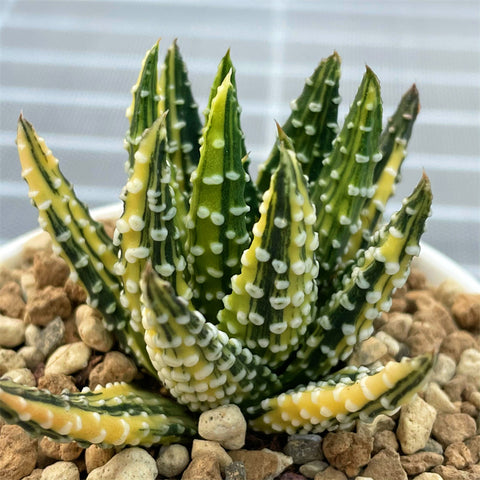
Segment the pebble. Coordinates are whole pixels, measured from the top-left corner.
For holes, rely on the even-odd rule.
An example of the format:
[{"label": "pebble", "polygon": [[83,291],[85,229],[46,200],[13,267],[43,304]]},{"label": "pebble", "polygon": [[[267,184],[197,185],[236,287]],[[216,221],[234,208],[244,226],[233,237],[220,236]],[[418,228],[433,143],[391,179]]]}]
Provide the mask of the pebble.
[{"label": "pebble", "polygon": [[202,455],[204,456],[197,457],[192,460],[187,468],[184,472],[181,478],[183,480],[222,480],[220,469],[218,462],[215,457],[207,455]]},{"label": "pebble", "polygon": [[39,326],[32,324],[27,324],[25,330],[25,344],[28,346],[34,346],[36,347],[37,342],[41,332],[41,328]]},{"label": "pebble", "polygon": [[443,389],[448,395],[452,402],[461,402],[463,398],[463,395],[466,390],[471,384],[472,382],[470,378],[464,375],[456,374],[447,384],[443,385]]},{"label": "pebble", "polygon": [[473,294],[463,293],[458,295],[457,295],[451,309],[452,313],[460,328],[474,332],[480,332],[480,294]]},{"label": "pebble", "polygon": [[400,457],[398,453],[388,449],[384,449],[375,455],[370,461],[362,474],[367,477],[371,477],[374,480],[407,480],[407,475],[401,464]]},{"label": "pebble", "polygon": [[33,294],[37,289],[34,274],[29,271],[22,273],[20,280],[20,284],[22,292],[23,297],[28,303],[28,300]]},{"label": "pebble", "polygon": [[57,374],[59,373],[69,375],[78,371],[87,366],[91,353],[91,349],[82,342],[78,342],[70,344],[64,345],[56,349],[48,359],[45,368],[45,374]]},{"label": "pebble", "polygon": [[231,462],[225,469],[225,480],[246,480],[247,478],[246,474],[245,465],[240,461]]},{"label": "pebble", "polygon": [[387,333],[397,340],[404,343],[408,336],[409,331],[413,322],[413,317],[409,314],[401,312],[393,312],[388,315],[388,321],[382,326],[381,330]]},{"label": "pebble", "polygon": [[39,442],[38,446],[39,448],[39,453],[40,453],[50,458],[67,462],[70,462],[77,459],[82,453],[84,449],[75,442],[62,443],[56,442],[51,439],[47,437],[43,437]]},{"label": "pebble", "polygon": [[232,463],[232,459],[219,443],[214,441],[202,440],[194,439],[193,441],[191,453],[192,459],[199,456],[208,455],[212,456],[216,458],[219,464],[221,471],[224,472],[226,467],[231,463]]},{"label": "pebble", "polygon": [[375,334],[375,338],[382,342],[387,348],[387,353],[391,356],[395,358],[399,353],[401,349],[400,343],[391,335],[384,331],[380,331]]},{"label": "pebble", "polygon": [[155,460],[146,450],[136,447],[132,447],[123,450],[111,458],[106,464],[91,471],[87,476],[87,480],[155,480],[158,474],[157,466]]},{"label": "pebble", "polygon": [[454,377],[456,370],[456,363],[450,356],[443,353],[439,353],[437,357],[437,361],[433,368],[431,377],[431,381],[435,382],[442,386],[450,381]]},{"label": "pebble", "polygon": [[444,450],[441,444],[432,438],[429,438],[423,450],[427,452],[431,452],[436,453],[443,455]]},{"label": "pebble", "polygon": [[59,461],[55,463],[44,468],[40,480],[79,480],[80,474],[78,468],[74,463],[70,462]]},{"label": "pebble", "polygon": [[78,390],[72,378],[66,375],[62,374],[46,374],[38,379],[38,389],[45,389],[51,392],[51,393],[59,395],[65,390],[72,392],[77,392]]},{"label": "pebble", "polygon": [[467,472],[460,471],[454,467],[450,465],[439,465],[433,469],[433,473],[438,473],[442,480],[478,480],[474,477],[473,477]]},{"label": "pebble", "polygon": [[25,311],[25,302],[23,301],[21,289],[20,285],[14,281],[10,281],[5,283],[0,290],[0,314],[13,318],[22,319]]},{"label": "pebble", "polygon": [[480,351],[474,348],[469,348],[462,353],[459,362],[457,366],[457,373],[460,375],[465,375],[471,377],[476,385],[477,389],[480,389]]},{"label": "pebble", "polygon": [[477,427],[474,419],[469,415],[462,413],[453,413],[451,414],[439,414],[436,419],[432,429],[432,436],[441,443],[444,448],[453,443],[465,441],[464,440],[475,435]]},{"label": "pebble", "polygon": [[177,476],[185,470],[190,460],[189,452],[185,446],[178,444],[174,444],[161,447],[156,461],[158,473],[168,478]]},{"label": "pebble", "polygon": [[30,475],[27,476],[22,479],[24,480],[40,480],[43,472],[43,469],[37,468],[35,468]]},{"label": "pebble", "polygon": [[459,442],[451,444],[446,448],[444,453],[445,459],[445,465],[451,465],[458,469],[464,469],[470,465],[474,463],[471,451],[464,443]]},{"label": "pebble", "polygon": [[115,453],[113,448],[102,448],[97,445],[90,445],[85,451],[85,458],[86,470],[88,474],[95,469],[103,466],[113,457]]},{"label": "pebble", "polygon": [[6,373],[7,371],[20,368],[25,368],[26,366],[25,359],[24,361],[23,357],[13,350],[0,348],[0,376]]},{"label": "pebble", "polygon": [[12,318],[4,315],[0,315],[0,347],[14,348],[20,345],[24,342],[25,336],[25,323],[20,319],[16,318]]},{"label": "pebble", "polygon": [[381,358],[388,353],[388,349],[386,345],[375,337],[370,337],[355,348],[354,352],[349,360],[349,364],[360,365],[369,365],[373,363]]},{"label": "pebble", "polygon": [[14,480],[19,480],[30,474],[33,470],[36,464],[37,456],[37,441],[31,438],[21,427],[14,425],[3,425],[0,431],[0,471],[3,479]]},{"label": "pebble", "polygon": [[59,316],[63,319],[66,319],[71,313],[71,304],[63,288],[48,286],[33,293],[26,306],[24,320],[27,323],[32,323],[39,326],[45,326],[56,317]]},{"label": "pebble", "polygon": [[247,427],[245,419],[239,407],[235,405],[226,405],[202,413],[199,419],[198,432],[201,437],[207,440],[217,441],[220,445],[227,449],[234,450],[242,448],[245,443],[246,427]]},{"label": "pebble", "polygon": [[451,309],[458,295],[464,292],[462,288],[457,282],[452,279],[447,279],[438,285],[433,292],[436,299],[440,301],[446,308]]},{"label": "pebble", "polygon": [[52,352],[63,344],[64,344],[65,325],[62,319],[58,315],[43,329],[41,329],[36,336],[35,341],[36,348],[42,352],[45,357],[48,357]]},{"label": "pebble", "polygon": [[439,474],[431,472],[425,472],[413,478],[413,480],[443,480],[441,476]]},{"label": "pebble", "polygon": [[397,437],[404,453],[411,454],[416,452],[424,448],[430,436],[435,420],[437,413],[435,409],[418,396],[408,404],[402,406],[398,423],[397,433]]},{"label": "pebble", "polygon": [[347,480],[347,479],[346,475],[342,472],[330,466],[329,465],[326,469],[320,472],[315,475],[314,480]]},{"label": "pebble", "polygon": [[377,453],[384,448],[388,448],[398,452],[399,448],[399,444],[396,436],[394,432],[389,430],[385,430],[377,433],[374,437],[373,449],[373,453]]},{"label": "pebble", "polygon": [[131,382],[136,376],[138,372],[137,368],[132,360],[122,353],[116,351],[112,351],[105,354],[103,361],[98,364],[90,371],[89,378],[89,386],[92,390],[98,385],[104,386],[108,383],[123,382]]},{"label": "pebble", "polygon": [[381,415],[376,416],[371,423],[366,423],[361,421],[357,421],[356,428],[357,433],[365,435],[375,436],[379,432],[386,430],[392,431],[395,427],[396,424],[394,419],[389,416],[384,414],[379,414]]},{"label": "pebble", "polygon": [[445,391],[435,382],[431,382],[427,387],[425,391],[424,397],[426,402],[437,410],[437,412],[446,413],[455,413],[459,409],[453,404]]},{"label": "pebble", "polygon": [[27,366],[30,370],[34,371],[38,365],[44,361],[45,357],[41,351],[34,346],[23,346],[18,350],[18,354],[23,358]]},{"label": "pebble", "polygon": [[441,326],[426,322],[414,322],[411,327],[406,342],[410,349],[411,356],[417,356],[429,351],[439,352],[438,351],[446,335],[445,331]]},{"label": "pebble", "polygon": [[247,480],[272,480],[283,472],[283,471],[294,463],[291,458],[279,452],[275,452],[265,448],[261,450],[250,451],[246,450],[237,450],[229,452],[229,454],[233,461],[240,461],[244,463],[247,475]]},{"label": "pebble", "polygon": [[317,473],[321,472],[326,469],[328,465],[325,461],[315,460],[316,461],[309,462],[302,465],[299,468],[300,473],[309,478],[314,478]]},{"label": "pebble", "polygon": [[463,352],[468,349],[474,348],[478,348],[478,344],[474,337],[469,333],[463,330],[459,330],[450,334],[446,337],[442,343],[440,351],[452,357],[455,361],[457,365]]},{"label": "pebble", "polygon": [[66,263],[62,258],[47,252],[43,252],[41,251],[34,255],[32,272],[34,276],[37,288],[42,289],[47,286],[62,287],[65,283],[70,273],[70,269]]},{"label": "pebble", "polygon": [[339,432],[337,433],[328,433],[323,440],[323,452],[330,465],[343,472],[349,477],[352,477],[359,474],[361,467],[365,466],[369,461],[373,447],[373,437],[350,432]]},{"label": "pebble", "polygon": [[36,381],[35,377],[29,368],[16,368],[18,369],[13,369],[6,372],[2,377],[7,377],[16,383],[27,386],[32,386],[30,387],[36,386]]},{"label": "pebble", "polygon": [[437,453],[429,452],[421,451],[423,452],[418,452],[411,455],[401,456],[400,459],[403,468],[408,475],[414,475],[422,473],[428,470],[430,470],[434,467],[443,463],[443,455]]},{"label": "pebble", "polygon": [[295,435],[289,436],[287,443],[284,449],[284,453],[292,458],[294,464],[298,464],[302,465],[309,462],[323,459],[323,454],[321,446],[322,438],[318,435],[310,434],[312,435]]},{"label": "pebble", "polygon": [[457,330],[457,327],[450,313],[440,302],[434,301],[430,307],[419,309],[413,316],[415,322],[428,323],[435,327],[440,327],[447,335]]},{"label": "pebble", "polygon": [[102,352],[107,352],[113,347],[114,339],[112,333],[107,330],[102,316],[99,311],[85,304],[78,307],[75,311],[75,320],[79,336],[84,343],[93,349]]}]

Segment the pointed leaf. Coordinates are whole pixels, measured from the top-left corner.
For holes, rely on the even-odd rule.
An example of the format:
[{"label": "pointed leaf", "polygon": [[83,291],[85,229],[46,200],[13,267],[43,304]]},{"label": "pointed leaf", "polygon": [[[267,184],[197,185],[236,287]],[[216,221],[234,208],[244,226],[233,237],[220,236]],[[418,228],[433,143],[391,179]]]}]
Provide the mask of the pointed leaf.
[{"label": "pointed leaf", "polygon": [[243,254],[241,273],[232,278],[232,293],[224,299],[225,309],[219,313],[219,328],[237,338],[259,355],[273,368],[282,363],[297,346],[311,318],[311,308],[316,298],[315,278],[318,272],[318,266],[314,259],[314,252],[318,245],[318,236],[313,230],[315,211],[308,198],[307,185],[289,140],[281,130],[280,163],[274,175],[269,189],[264,195],[260,209],[261,215],[253,230],[254,237],[250,246]]},{"label": "pointed leaf", "polygon": [[229,74],[220,86],[212,104],[211,113],[203,134],[200,162],[196,171],[192,174],[193,190],[186,224],[188,231],[187,258],[193,281],[193,303],[211,322],[215,322],[218,310],[223,306],[221,299],[230,291],[230,277],[240,269],[240,256],[248,244],[249,238],[246,228],[245,215],[249,208],[244,201],[245,173],[242,165],[241,146],[242,135],[238,125],[237,104]]},{"label": "pointed leaf", "polygon": [[335,140],[332,154],[324,160],[320,176],[311,189],[312,202],[316,205],[317,215],[316,229],[319,233],[320,246],[317,255],[321,266],[319,280],[323,288],[328,287],[333,271],[341,259],[346,247],[350,236],[360,228],[359,221],[360,213],[367,198],[373,196],[373,172],[375,164],[381,159],[377,149],[381,126],[381,118],[382,112],[379,83],[373,72],[368,67],[342,130]]},{"label": "pointed leaf", "polygon": [[290,434],[320,433],[324,431],[351,427],[357,419],[370,423],[379,414],[394,414],[402,404],[407,403],[417,391],[421,389],[433,365],[433,355],[425,355],[410,359],[404,359],[400,362],[389,362],[382,369],[370,371],[364,366],[356,370],[350,367],[321,382],[312,383],[305,387],[300,387],[262,401],[261,406],[248,408],[246,412],[255,417],[262,409],[264,413],[248,423],[252,428],[267,433],[285,432]]},{"label": "pointed leaf", "polygon": [[[332,144],[338,129],[337,122],[338,105],[340,101],[339,91],[340,66],[340,58],[336,52],[329,57],[323,60],[310,77],[306,81],[302,94],[295,100],[291,102],[292,113],[281,129],[291,138],[299,161],[305,174],[309,177],[310,182],[316,180],[322,167],[322,159],[331,152]],[[271,177],[279,162],[279,145],[275,144],[266,162],[260,166],[257,181],[257,185],[260,192],[264,192],[269,186]]]},{"label": "pointed leaf", "polygon": [[93,392],[86,388],[80,393],[64,392],[60,395],[54,395],[46,391],[17,384],[8,380],[0,380],[0,413],[7,422],[20,425],[33,436],[47,436],[56,441],[63,442],[75,441],[85,447],[91,444],[96,444],[102,447],[136,445],[147,446],[160,443],[168,444],[196,435],[196,424],[184,409],[173,401],[153,392],[137,389],[130,385],[123,383],[110,384],[105,387],[97,387]]}]

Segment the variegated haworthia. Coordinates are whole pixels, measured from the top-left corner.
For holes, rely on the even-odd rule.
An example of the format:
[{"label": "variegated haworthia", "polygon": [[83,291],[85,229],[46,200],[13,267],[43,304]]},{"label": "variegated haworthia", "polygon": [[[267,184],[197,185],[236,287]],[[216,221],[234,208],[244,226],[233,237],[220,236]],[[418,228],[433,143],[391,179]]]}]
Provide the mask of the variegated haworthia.
[{"label": "variegated haworthia", "polygon": [[395,185],[418,108],[418,92],[412,86],[382,132],[382,106],[379,81],[368,67],[342,128],[338,127],[340,60],[337,53],[322,61],[310,77],[283,127],[278,126],[278,138],[255,183],[248,172],[248,152],[241,126],[235,71],[228,51],[222,60],[211,90],[202,125],[184,62],[175,41],[158,72],[158,43],[146,54],[127,115],[131,125],[126,135],[128,181],[121,195],[124,207],[112,241],[101,224],[93,220],[61,172],[56,159],[28,121],[20,115],[17,142],[22,169],[32,203],[38,208],[40,225],[50,233],[56,250],[69,264],[73,277],[87,289],[90,304],[101,312],[120,345],[148,373],[160,380],[174,399],[168,399],[139,385],[117,384],[60,396],[0,379],[0,413],[9,422],[17,423],[34,435],[46,435],[58,441],[75,440],[82,444],[116,445],[165,443],[196,435],[195,413],[228,403],[240,405],[253,428],[269,432],[320,432],[394,410],[419,390],[434,360],[430,355],[389,363],[382,369],[344,366],[355,345],[372,335],[374,319],[390,308],[392,292],[406,282],[412,257],[419,253],[419,242],[431,205],[430,183],[425,175],[389,222],[382,224],[381,215]]}]

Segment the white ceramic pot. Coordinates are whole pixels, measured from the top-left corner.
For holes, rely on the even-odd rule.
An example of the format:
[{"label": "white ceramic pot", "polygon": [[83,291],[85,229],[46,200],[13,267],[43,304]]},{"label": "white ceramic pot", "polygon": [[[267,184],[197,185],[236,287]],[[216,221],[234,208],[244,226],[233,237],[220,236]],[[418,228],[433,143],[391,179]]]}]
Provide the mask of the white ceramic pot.
[{"label": "white ceramic pot", "polygon": [[[480,282],[455,262],[432,247],[422,242],[420,256],[414,259],[414,265],[425,274],[429,283],[436,285],[447,279],[452,279],[461,286],[463,290],[467,292],[480,293]],[[23,235],[0,247],[0,265],[11,267],[18,263],[24,243],[30,240],[40,233],[39,228]],[[97,219],[107,219],[118,218],[121,213],[121,204],[114,204],[92,210],[92,216]]]}]

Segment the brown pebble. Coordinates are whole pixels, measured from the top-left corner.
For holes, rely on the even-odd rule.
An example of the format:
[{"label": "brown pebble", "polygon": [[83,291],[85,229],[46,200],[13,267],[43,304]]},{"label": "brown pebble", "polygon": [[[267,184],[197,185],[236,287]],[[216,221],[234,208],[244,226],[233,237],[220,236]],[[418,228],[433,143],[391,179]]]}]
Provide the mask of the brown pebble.
[{"label": "brown pebble", "polygon": [[428,471],[432,468],[443,463],[443,456],[440,454],[432,452],[423,451],[408,455],[399,457],[403,468],[408,475],[417,475],[426,471]]},{"label": "brown pebble", "polygon": [[35,468],[30,475],[27,476],[22,479],[25,480],[41,480],[42,472],[43,474],[43,469],[39,468]]},{"label": "brown pebble", "polygon": [[332,466],[343,472],[349,477],[351,477],[359,474],[361,468],[369,462],[373,446],[373,437],[362,435],[351,432],[339,432],[337,433],[328,433],[323,440],[322,446],[325,457]]},{"label": "brown pebble", "polygon": [[33,272],[37,288],[42,289],[47,286],[63,287],[71,271],[65,261],[61,258],[48,252],[39,252],[34,255],[33,264]]},{"label": "brown pebble", "polygon": [[75,442],[61,443],[56,442],[51,439],[47,437],[43,437],[39,442],[38,448],[41,453],[47,457],[52,458],[57,460],[70,461],[76,460],[80,456],[84,449]]},{"label": "brown pebble", "polygon": [[241,461],[244,463],[247,477],[247,480],[262,480],[266,478],[273,478],[281,474],[286,468],[292,464],[291,458],[279,452],[274,452],[267,449],[259,450],[247,450],[241,449],[228,452],[233,461]]},{"label": "brown pebble", "polygon": [[476,333],[480,332],[480,294],[471,294],[463,293],[456,296],[455,301],[452,306],[452,314],[454,317],[460,328]]},{"label": "brown pebble", "polygon": [[427,283],[425,274],[421,271],[417,269],[412,269],[407,280],[406,286],[410,290],[425,290]]},{"label": "brown pebble", "polygon": [[465,413],[469,415],[474,418],[477,418],[479,412],[475,405],[467,401],[463,401],[465,402],[461,402],[461,407],[460,409],[461,413]]},{"label": "brown pebble", "polygon": [[432,429],[432,436],[441,443],[444,448],[453,443],[462,442],[466,439],[476,434],[476,423],[474,419],[465,413],[438,414]]},{"label": "brown pebble", "polygon": [[123,381],[128,383],[134,379],[138,372],[136,367],[132,360],[122,353],[115,351],[111,351],[106,354],[103,360],[90,371],[89,378],[89,386],[92,390],[98,385],[104,386],[108,383],[118,382]]},{"label": "brown pebble", "polygon": [[428,310],[434,306],[437,302],[430,292],[423,290],[412,290],[405,293],[404,298],[407,304],[405,311],[409,313],[414,313],[419,310]]},{"label": "brown pebble", "polygon": [[36,325],[45,326],[53,319],[58,316],[65,320],[72,312],[71,304],[64,290],[58,287],[47,286],[44,289],[36,291],[32,297],[28,302],[25,311],[24,319],[26,323],[32,323]]},{"label": "brown pebble", "polygon": [[401,464],[400,457],[398,453],[388,449],[385,449],[374,455],[362,474],[365,477],[370,477],[374,480],[407,480],[407,475]]},{"label": "brown pebble", "polygon": [[372,453],[375,454],[382,450],[386,448],[396,451],[400,450],[399,449],[399,445],[396,434],[391,431],[386,430],[379,432],[374,436],[373,451]]},{"label": "brown pebble", "polygon": [[476,480],[469,473],[465,471],[461,471],[451,465],[440,465],[433,468],[432,472],[440,475],[443,480]]},{"label": "brown pebble", "polygon": [[315,475],[314,480],[347,480],[347,478],[344,473],[330,466],[324,470],[320,472],[319,472]]},{"label": "brown pebble", "polygon": [[63,390],[67,390],[71,392],[78,392],[78,389],[75,384],[72,377],[62,374],[48,374],[43,376],[38,379],[38,389],[45,389],[52,393],[57,395],[61,394]]},{"label": "brown pebble", "polygon": [[458,363],[463,352],[468,349],[473,348],[478,348],[478,343],[472,334],[463,330],[459,330],[448,335],[443,341],[440,350],[440,352],[448,355],[455,360],[456,363]]},{"label": "brown pebble", "polygon": [[461,375],[457,375],[444,385],[443,384],[443,389],[447,394],[452,402],[458,402],[463,399],[463,395],[466,390],[471,383],[471,380],[467,376]]},{"label": "brown pebble", "polygon": [[406,342],[406,344],[410,347],[411,355],[414,356],[423,354],[427,352],[438,352],[439,348],[446,336],[445,330],[440,326],[434,326],[433,324],[424,322],[414,322],[411,327]]},{"label": "brown pebble", "polygon": [[414,321],[419,322],[432,324],[434,326],[439,326],[448,334],[456,331],[457,327],[452,317],[445,307],[439,302],[436,301],[427,308],[420,308],[413,316]]},{"label": "brown pebble", "polygon": [[413,317],[409,314],[401,312],[393,312],[387,316],[387,321],[381,329],[399,341],[403,342],[407,339],[409,331],[413,322]]},{"label": "brown pebble", "polygon": [[446,448],[444,453],[445,461],[445,465],[452,465],[458,469],[464,469],[468,466],[474,463],[470,449],[465,444],[460,442],[456,442],[451,444]]},{"label": "brown pebble", "polygon": [[217,460],[212,456],[203,455],[205,456],[197,457],[192,460],[187,468],[184,472],[181,478],[183,480],[223,480],[220,471],[220,467]]},{"label": "brown pebble", "polygon": [[64,288],[65,292],[72,304],[72,305],[76,306],[87,302],[87,293],[85,289],[79,284],[74,282],[69,278],[65,283]]},{"label": "brown pebble", "polygon": [[113,448],[102,448],[97,445],[90,445],[85,451],[85,461],[87,474],[96,468],[100,467],[104,465],[113,457],[115,452]]},{"label": "brown pebble", "polygon": [[466,440],[465,443],[469,449],[471,453],[472,459],[475,464],[479,463],[480,459],[480,435],[476,435]]},{"label": "brown pebble", "polygon": [[16,425],[5,425],[1,428],[0,435],[0,480],[19,480],[31,474],[36,464],[37,456],[37,441],[33,439],[20,427]]},{"label": "brown pebble", "polygon": [[0,290],[0,314],[13,318],[22,319],[24,315],[25,307],[25,302],[23,301],[21,289],[20,285],[17,283],[12,281],[6,283]]}]

